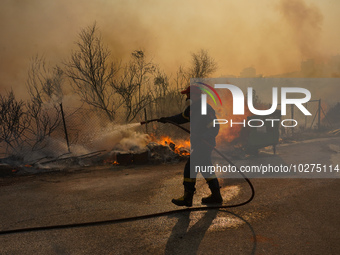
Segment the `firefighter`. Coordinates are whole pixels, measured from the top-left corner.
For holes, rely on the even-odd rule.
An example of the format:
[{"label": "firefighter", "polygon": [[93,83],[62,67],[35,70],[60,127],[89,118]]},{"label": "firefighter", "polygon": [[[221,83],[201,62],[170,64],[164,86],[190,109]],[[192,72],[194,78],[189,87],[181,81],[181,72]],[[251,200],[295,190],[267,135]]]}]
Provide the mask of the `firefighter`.
[{"label": "firefighter", "polygon": [[[184,112],[170,117],[162,117],[157,122],[166,123],[169,121],[179,124],[183,124],[190,121],[191,133],[190,137],[191,147],[191,152],[190,157],[187,162],[184,169],[184,179],[183,183],[184,187],[184,195],[181,197],[176,199],[172,199],[172,203],[178,206],[184,206],[191,207],[194,193],[195,192],[196,176],[198,172],[196,172],[195,167],[190,165],[190,159],[191,157],[191,162],[200,167],[208,166],[212,166],[211,158],[211,154],[216,144],[215,137],[217,136],[219,129],[218,125],[213,128],[213,121],[216,117],[214,109],[207,103],[207,115],[201,115],[201,102],[200,104],[201,91],[197,85],[191,85],[180,93],[186,95],[186,100],[191,100],[191,105],[186,108]],[[201,173],[206,180],[211,191],[211,195],[202,199],[202,204],[220,204],[223,200],[220,193],[220,188],[218,180],[215,174],[212,174],[208,172]]]}]

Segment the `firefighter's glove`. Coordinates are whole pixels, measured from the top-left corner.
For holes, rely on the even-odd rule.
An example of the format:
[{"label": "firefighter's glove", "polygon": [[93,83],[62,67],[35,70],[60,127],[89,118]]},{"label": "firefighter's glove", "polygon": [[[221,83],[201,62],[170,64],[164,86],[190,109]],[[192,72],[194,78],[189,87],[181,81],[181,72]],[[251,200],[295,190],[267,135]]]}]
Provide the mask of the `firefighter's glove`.
[{"label": "firefighter's glove", "polygon": [[168,121],[166,117],[162,117],[156,121],[159,121],[157,122],[163,123],[167,123]]}]

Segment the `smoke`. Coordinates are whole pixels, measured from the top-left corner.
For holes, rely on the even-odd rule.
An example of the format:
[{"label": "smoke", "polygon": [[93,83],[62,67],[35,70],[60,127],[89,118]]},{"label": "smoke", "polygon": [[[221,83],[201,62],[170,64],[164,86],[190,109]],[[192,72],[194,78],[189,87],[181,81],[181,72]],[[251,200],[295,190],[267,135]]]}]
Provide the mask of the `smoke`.
[{"label": "smoke", "polygon": [[64,0],[56,1],[44,1],[40,0],[24,1],[9,1],[5,0],[0,2],[0,29],[3,39],[0,43],[1,56],[0,65],[0,92],[8,90],[12,87],[17,95],[25,98],[25,85],[28,70],[32,56],[39,54],[46,56],[47,64],[52,66],[56,64],[62,65],[63,62],[69,58],[71,50],[75,48],[75,43],[78,39],[78,34],[81,29],[91,25],[96,21],[101,29],[104,40],[112,52],[112,57],[119,59],[127,57],[128,54],[138,47],[142,47],[149,44],[148,40],[150,37],[147,30],[139,21],[134,9],[123,1],[119,4],[117,0],[116,5],[106,1],[101,1],[101,3],[90,1],[68,1]]},{"label": "smoke", "polygon": [[[126,152],[131,151],[138,151],[145,148],[150,141],[150,137],[146,134],[139,133],[134,130],[135,127],[140,126],[140,123],[137,123],[125,125],[117,125],[110,123],[104,128],[92,127],[91,131],[86,131],[86,136],[87,142],[80,144],[71,144],[70,146],[71,156],[79,156],[98,151],[104,151],[108,152],[115,151],[122,151]],[[47,137],[44,142],[43,149],[33,151],[30,146],[24,146],[21,150],[20,154],[23,158],[23,162],[33,162],[38,159],[55,158],[68,154],[68,149],[67,144],[64,138]]]},{"label": "smoke", "polygon": [[[0,30],[2,37],[0,41],[0,94],[13,88],[17,99],[27,99],[26,81],[32,56],[41,55],[45,57],[47,66],[63,65],[76,47],[75,42],[79,39],[78,34],[84,28],[96,22],[104,43],[111,52],[110,59],[127,61],[131,52],[137,49],[145,50],[147,58],[151,59],[173,79],[175,71],[182,65],[189,66],[191,54],[201,49],[207,49],[212,58],[216,60],[219,68],[213,76],[231,75],[238,76],[243,69],[251,66],[255,68],[257,73],[266,76],[298,71],[302,60],[313,58],[317,60],[340,52],[340,36],[338,32],[340,1],[319,1],[313,4],[314,0],[286,0],[230,1],[210,0],[208,6],[205,0],[171,1],[145,0],[146,1],[130,0],[101,1],[79,0],[70,1],[66,0],[53,1],[49,0],[3,0],[0,4]],[[79,98],[63,89],[63,105],[66,110],[66,122],[70,133],[70,139],[74,139],[76,131],[85,141],[70,141],[83,146],[72,147],[71,151],[77,155],[98,150],[105,150],[109,151],[113,149],[126,151],[144,147],[149,139],[147,135],[140,134],[129,128],[112,124],[107,126],[104,118],[88,115],[83,118],[76,119],[76,114],[68,114],[68,111],[76,112],[80,102]],[[64,139],[50,139],[44,153],[50,156],[57,156],[68,151]],[[54,99],[45,105],[46,109],[50,109],[59,98]],[[63,137],[63,132],[59,131],[59,137]]]},{"label": "smoke", "polygon": [[280,11],[284,20],[288,25],[289,32],[291,33],[291,37],[295,42],[300,52],[303,59],[312,58],[316,58],[320,57],[320,43],[322,28],[323,16],[320,10],[317,6],[313,5],[308,5],[302,0],[281,0],[279,6]]},{"label": "smoke", "polygon": [[93,137],[91,142],[89,145],[90,148],[98,150],[105,150],[109,151],[113,150],[124,151],[136,151],[144,148],[150,141],[150,137],[146,134],[139,133],[133,130],[134,127],[140,126],[139,123],[124,125],[117,125],[109,123],[106,127],[94,132],[92,130],[92,135]]},{"label": "smoke", "polygon": [[[278,5],[270,0],[248,1],[225,1],[211,0],[208,7],[204,0],[196,1],[158,1],[154,0],[140,1],[133,0],[99,1],[51,1],[35,0],[29,1],[19,0],[15,1],[5,0],[0,2],[0,30],[3,38],[0,42],[1,57],[0,64],[0,93],[13,87],[15,93],[19,96],[25,97],[25,82],[30,59],[35,54],[44,54],[51,64],[60,64],[69,57],[80,30],[96,21],[105,43],[112,52],[111,58],[126,59],[133,50],[142,49],[169,74],[174,72],[181,65],[187,65],[190,61],[190,54],[202,48],[207,49],[213,58],[217,60],[219,68],[215,76],[230,74],[238,76],[244,67],[254,66],[259,74],[270,75],[299,70],[301,58],[310,58],[327,53],[335,54],[339,52],[340,37],[336,35],[339,18],[336,11],[340,3],[336,2],[318,1],[318,6],[310,4],[310,0],[281,0]],[[325,42],[322,38],[330,39]]]},{"label": "smoke", "polygon": [[[68,148],[66,143],[64,139],[60,138],[59,139],[55,138],[52,138],[48,137],[45,142],[45,146],[43,149],[34,151],[29,147],[22,150],[23,160],[23,162],[33,162],[38,159],[56,158],[61,156],[62,155],[66,155],[68,152]],[[81,145],[72,145],[71,144],[70,149],[72,153],[71,155],[81,155],[86,154],[91,152],[88,149]]]}]

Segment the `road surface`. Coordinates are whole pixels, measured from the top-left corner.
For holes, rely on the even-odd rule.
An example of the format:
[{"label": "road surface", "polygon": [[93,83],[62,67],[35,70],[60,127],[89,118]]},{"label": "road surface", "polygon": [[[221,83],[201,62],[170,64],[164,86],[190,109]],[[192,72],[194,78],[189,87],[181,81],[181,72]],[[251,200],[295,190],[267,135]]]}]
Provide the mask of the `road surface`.
[{"label": "road surface", "polygon": [[[340,204],[339,200],[340,186],[340,179],[270,179],[252,179],[256,192],[255,200],[245,206],[228,210],[213,210],[198,212],[179,213],[168,216],[129,222],[86,227],[0,235],[0,254],[195,254],[340,254]],[[184,163],[144,166],[104,166],[26,176],[0,178],[0,200],[1,204],[0,231],[12,229],[107,220],[179,209],[170,202],[172,198],[182,195],[182,171]],[[334,138],[287,145],[278,147],[276,156],[262,151],[255,160],[267,160],[279,157],[287,163],[298,161],[297,155],[302,148],[313,148],[312,154],[301,159],[306,161],[316,159],[328,164],[339,160],[339,153],[335,148],[340,142],[340,138]],[[250,196],[249,186],[241,179],[223,179],[221,183],[223,196],[226,204],[232,204],[244,201]],[[200,206],[200,198],[210,193],[203,179],[199,179],[197,185],[197,191],[194,198],[194,206]],[[235,162],[244,164],[244,159]],[[254,159],[248,158],[249,163]]]}]

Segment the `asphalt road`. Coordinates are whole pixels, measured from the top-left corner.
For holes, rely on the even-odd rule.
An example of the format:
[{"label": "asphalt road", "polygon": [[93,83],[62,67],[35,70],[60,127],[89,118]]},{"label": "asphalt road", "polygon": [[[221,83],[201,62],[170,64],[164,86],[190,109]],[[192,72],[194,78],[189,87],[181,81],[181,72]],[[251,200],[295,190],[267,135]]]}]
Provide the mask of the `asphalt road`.
[{"label": "asphalt road", "polygon": [[[77,228],[0,235],[0,254],[194,254],[340,254],[339,209],[340,179],[267,179],[252,179],[256,192],[255,200],[245,206],[228,210],[213,210],[198,212],[177,213],[173,215],[123,223]],[[125,167],[99,167],[27,176],[8,177],[0,179],[0,201],[1,205],[0,230],[5,230],[41,226],[97,221],[141,215],[179,209],[170,203],[171,199],[182,194],[182,171],[184,163],[162,165]],[[323,160],[323,163],[332,163],[339,158],[339,153],[331,147],[340,143],[338,138],[289,145],[280,147],[276,156],[263,152],[256,158],[248,158],[248,162],[262,160],[271,160],[279,157],[287,163],[298,161],[297,153],[305,146],[315,148],[309,157],[305,156],[302,160]],[[244,181],[239,179],[223,179],[221,183],[223,196],[226,204],[232,204],[244,201],[250,196],[250,189]],[[205,180],[199,179],[197,185],[197,191],[194,198],[194,206],[199,206],[201,197],[209,193]],[[235,163],[245,163],[243,158]]]}]

